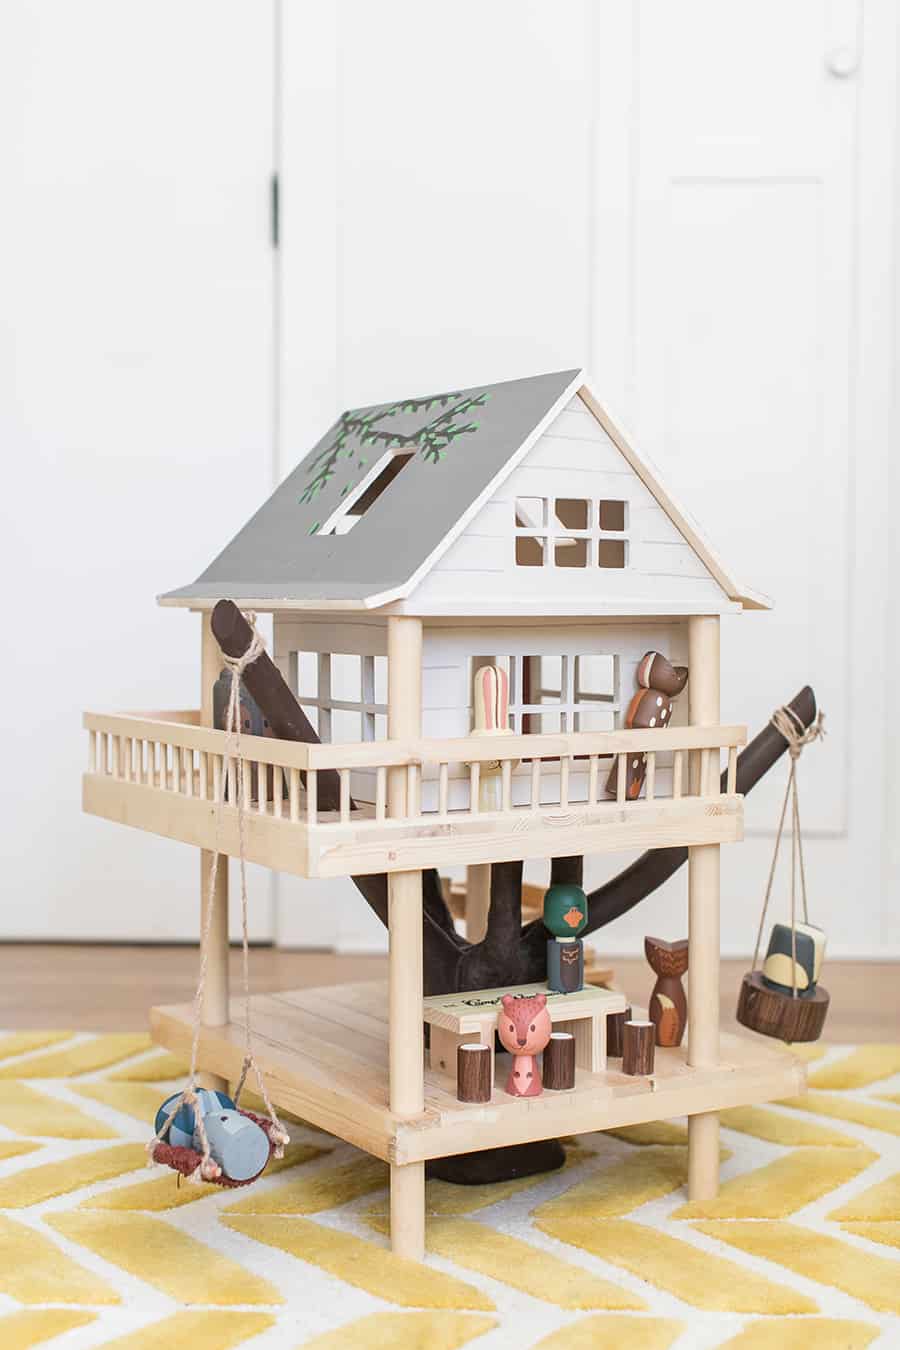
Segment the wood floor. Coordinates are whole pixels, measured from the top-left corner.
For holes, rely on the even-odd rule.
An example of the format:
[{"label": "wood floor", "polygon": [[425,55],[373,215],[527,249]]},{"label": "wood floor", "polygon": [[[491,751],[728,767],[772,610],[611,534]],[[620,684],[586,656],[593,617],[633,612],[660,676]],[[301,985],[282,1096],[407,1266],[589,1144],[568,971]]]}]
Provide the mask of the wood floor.
[{"label": "wood floor", "polygon": [[[197,972],[197,952],[191,947],[88,945],[0,944],[0,1029],[43,1028],[98,1030],[133,1030],[147,1027],[147,1010],[151,1005],[189,1001],[193,994]],[[828,963],[825,983],[832,997],[824,1038],[832,1042],[900,1041],[900,963]],[[261,947],[251,952],[251,979],[254,992],[300,988],[387,977],[387,959],[380,956],[339,956],[329,952],[287,951]],[[646,1004],[653,978],[644,960],[632,959],[615,961],[616,982],[633,1001]],[[738,988],[747,962],[725,961],[721,973],[723,1028],[732,1029]],[[240,953],[232,951],[232,990],[239,990]]]}]

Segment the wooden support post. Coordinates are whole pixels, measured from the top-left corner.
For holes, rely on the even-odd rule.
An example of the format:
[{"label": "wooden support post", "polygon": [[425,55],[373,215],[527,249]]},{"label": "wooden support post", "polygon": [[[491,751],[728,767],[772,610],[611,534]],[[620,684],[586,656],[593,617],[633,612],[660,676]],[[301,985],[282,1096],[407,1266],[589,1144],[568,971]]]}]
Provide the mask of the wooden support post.
[{"label": "wooden support post", "polygon": [[[422,871],[389,873],[389,1063],[391,1112],[401,1116],[415,1116],[424,1110],[423,937]],[[391,738],[414,738],[421,735],[422,681],[422,624],[419,618],[392,616],[388,618],[388,733]],[[424,1258],[425,1183],[423,1162],[391,1166],[391,1243],[394,1253],[417,1261]],[[391,818],[406,815],[408,790],[406,769],[402,767],[390,770],[388,781],[388,811]]]},{"label": "wooden support post", "polygon": [[481,942],[486,934],[490,901],[491,863],[470,864],[466,870],[466,902],[465,906],[466,928],[466,939],[470,942]]},{"label": "wooden support post", "polygon": [[[719,887],[720,865],[718,844],[690,847],[689,852],[689,972],[687,1063],[695,1067],[713,1067],[719,1060]],[[689,708],[691,725],[717,725],[720,718],[719,673],[719,619],[715,616],[693,616],[689,618]],[[688,1191],[690,1200],[709,1200],[717,1194],[719,1181],[719,1122],[717,1113],[704,1113],[688,1117],[689,1139]],[[699,789],[698,781],[692,782],[692,792]],[[692,772],[699,778],[699,765]]]},{"label": "wooden support post", "polygon": [[[219,856],[213,900],[214,911],[208,939],[206,981],[201,1014],[203,1026],[221,1026],[229,1022],[229,988],[228,971],[229,949],[228,910],[229,899],[228,880],[228,856],[223,854]],[[213,726],[213,686],[222,668],[220,648],[211,630],[209,612],[203,612],[202,618],[201,665],[201,721],[204,726]],[[209,893],[209,880],[215,854],[201,849],[201,935],[205,931]],[[216,1075],[205,1073],[198,1076],[198,1082],[205,1087],[228,1092],[227,1080]]]}]

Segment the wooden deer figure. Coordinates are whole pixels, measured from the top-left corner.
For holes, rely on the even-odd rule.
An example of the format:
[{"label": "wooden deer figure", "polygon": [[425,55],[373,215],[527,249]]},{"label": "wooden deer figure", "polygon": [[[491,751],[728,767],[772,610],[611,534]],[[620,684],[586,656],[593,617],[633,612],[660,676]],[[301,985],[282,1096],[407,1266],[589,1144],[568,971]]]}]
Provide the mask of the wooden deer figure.
[{"label": "wooden deer figure", "polygon": [[549,1012],[546,1005],[546,996],[543,992],[530,996],[503,995],[501,1002],[502,1009],[498,1017],[498,1033],[502,1044],[514,1057],[506,1088],[507,1093],[513,1096],[529,1097],[541,1094],[543,1089],[540,1069],[536,1056],[544,1050],[550,1038],[552,1026]]}]

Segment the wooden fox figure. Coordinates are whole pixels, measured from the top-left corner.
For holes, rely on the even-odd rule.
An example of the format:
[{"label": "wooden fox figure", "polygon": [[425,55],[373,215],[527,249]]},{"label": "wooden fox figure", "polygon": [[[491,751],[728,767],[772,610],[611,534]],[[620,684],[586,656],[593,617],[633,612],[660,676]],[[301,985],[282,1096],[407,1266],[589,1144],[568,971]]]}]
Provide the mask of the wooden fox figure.
[{"label": "wooden fox figure", "polygon": [[541,1095],[543,1089],[540,1069],[536,1056],[543,1051],[549,1040],[552,1027],[550,1015],[546,1005],[546,996],[543,992],[530,996],[503,995],[501,1002],[502,1009],[498,1017],[498,1033],[503,1046],[514,1056],[506,1090],[509,1095],[527,1097]]}]

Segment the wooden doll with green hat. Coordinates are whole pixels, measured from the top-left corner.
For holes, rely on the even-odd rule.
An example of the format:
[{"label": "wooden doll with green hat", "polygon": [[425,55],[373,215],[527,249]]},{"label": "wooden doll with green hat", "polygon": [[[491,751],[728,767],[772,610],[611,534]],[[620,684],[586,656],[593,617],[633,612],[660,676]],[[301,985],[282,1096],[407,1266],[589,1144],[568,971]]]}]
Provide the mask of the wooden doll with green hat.
[{"label": "wooden doll with green hat", "polygon": [[572,993],[582,989],[584,980],[584,964],[583,943],[578,935],[587,923],[588,913],[587,898],[582,888],[572,883],[562,883],[551,886],[545,893],[543,907],[543,923],[551,935],[547,945],[547,981],[549,990],[559,993]]}]

